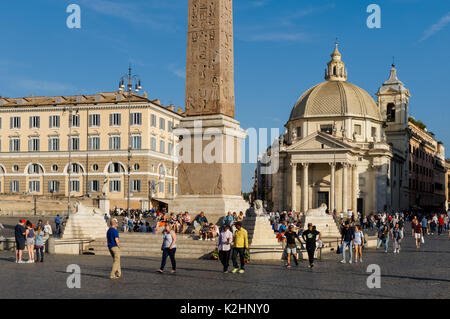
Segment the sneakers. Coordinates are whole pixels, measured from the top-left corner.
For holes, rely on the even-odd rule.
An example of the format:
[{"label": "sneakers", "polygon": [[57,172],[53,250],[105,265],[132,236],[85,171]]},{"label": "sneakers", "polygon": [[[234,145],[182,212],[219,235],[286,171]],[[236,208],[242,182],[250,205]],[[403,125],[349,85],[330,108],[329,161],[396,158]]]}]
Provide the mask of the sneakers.
[{"label": "sneakers", "polygon": [[347,262],[345,260],[341,260],[340,263],[345,264]]},{"label": "sneakers", "polygon": [[356,258],[355,261],[355,263],[358,263],[358,258]]},{"label": "sneakers", "polygon": [[349,264],[352,264],[352,260],[349,260]]},{"label": "sneakers", "polygon": [[232,272],[234,275],[237,271],[238,272],[239,269],[238,268],[234,268]]},{"label": "sneakers", "polygon": [[245,272],[246,271],[242,269],[240,270],[239,271],[240,274],[244,274]]},{"label": "sneakers", "polygon": [[314,264],[311,264],[307,267],[312,268],[314,267]]},{"label": "sneakers", "polygon": [[362,257],[361,259],[360,257],[360,263],[364,262],[363,261]]},{"label": "sneakers", "polygon": [[288,269],[292,267],[291,266],[289,263],[287,266]]}]

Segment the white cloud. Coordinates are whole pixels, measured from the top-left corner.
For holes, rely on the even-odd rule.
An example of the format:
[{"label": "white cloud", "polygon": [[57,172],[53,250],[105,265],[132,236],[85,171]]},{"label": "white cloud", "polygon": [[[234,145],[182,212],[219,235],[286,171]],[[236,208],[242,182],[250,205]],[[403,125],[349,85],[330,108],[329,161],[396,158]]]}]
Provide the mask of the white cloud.
[{"label": "white cloud", "polygon": [[54,94],[64,94],[64,92],[73,91],[76,89],[73,86],[59,82],[48,81],[44,80],[40,80],[25,78],[19,78],[14,81],[14,86],[22,89],[30,91],[30,93],[36,92],[40,92]]},{"label": "white cloud", "polygon": [[427,39],[440,31],[446,27],[450,22],[450,12],[449,12],[444,16],[436,23],[429,28],[425,30],[422,36],[419,40],[419,42],[421,42]]},{"label": "white cloud", "polygon": [[175,65],[176,64],[172,64],[168,66],[168,70],[173,74],[178,77],[184,79],[186,78],[186,69],[184,68],[180,68]]}]

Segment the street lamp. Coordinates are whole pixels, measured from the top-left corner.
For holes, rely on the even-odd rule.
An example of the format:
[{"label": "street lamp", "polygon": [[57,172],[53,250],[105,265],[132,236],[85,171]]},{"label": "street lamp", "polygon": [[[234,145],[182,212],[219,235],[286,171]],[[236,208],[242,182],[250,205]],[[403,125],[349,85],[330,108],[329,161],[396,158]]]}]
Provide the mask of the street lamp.
[{"label": "street lamp", "polygon": [[137,75],[133,75],[131,65],[130,63],[128,74],[122,76],[119,82],[119,91],[122,92],[125,90],[125,80],[126,82],[126,88],[128,100],[128,147],[127,170],[127,214],[130,210],[130,176],[131,166],[130,164],[132,155],[131,152],[132,148],[131,131],[131,102],[133,87],[136,93],[142,90],[141,81],[140,77]]},{"label": "street lamp", "polygon": [[[69,105],[69,128],[68,149],[69,160],[68,165],[68,201],[67,205],[68,209],[68,217],[70,217],[71,211],[71,191],[72,193],[71,184],[72,160],[72,149],[73,145],[72,136],[73,116],[73,105]],[[67,109],[63,108],[63,114],[65,114]],[[76,109],[75,113],[78,114],[80,110]]]}]

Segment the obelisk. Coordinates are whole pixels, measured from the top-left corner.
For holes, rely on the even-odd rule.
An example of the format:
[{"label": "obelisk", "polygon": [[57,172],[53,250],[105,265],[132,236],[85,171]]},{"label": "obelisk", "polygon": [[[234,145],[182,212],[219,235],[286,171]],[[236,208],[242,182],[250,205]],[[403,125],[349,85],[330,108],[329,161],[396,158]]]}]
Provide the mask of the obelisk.
[{"label": "obelisk", "polygon": [[178,130],[180,137],[181,152],[182,156],[178,171],[179,195],[169,205],[169,211],[176,213],[187,211],[194,215],[203,211],[210,222],[216,222],[229,211],[244,211],[249,207],[241,195],[241,143],[247,133],[240,128],[240,124],[235,118],[233,30],[233,13],[232,0],[189,0],[186,81],[186,116],[181,122]]}]

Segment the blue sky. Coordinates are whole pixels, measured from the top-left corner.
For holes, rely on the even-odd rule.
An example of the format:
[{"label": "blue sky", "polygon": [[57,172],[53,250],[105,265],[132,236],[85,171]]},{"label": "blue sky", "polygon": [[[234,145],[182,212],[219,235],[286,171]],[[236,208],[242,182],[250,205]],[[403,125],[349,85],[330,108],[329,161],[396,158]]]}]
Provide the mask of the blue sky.
[{"label": "blue sky", "polygon": [[[450,0],[348,0],[344,1],[300,0],[235,0],[235,69],[237,118],[243,128],[283,128],[296,101],[304,91],[323,80],[323,73],[336,37],[339,38],[341,52],[348,68],[349,81],[374,94],[383,81],[387,80],[393,55],[397,65],[399,77],[412,92],[410,113],[427,124],[438,140],[444,141],[450,153],[450,101],[449,97],[450,55]],[[116,90],[118,80],[131,62],[143,81],[144,89],[152,99],[158,98],[166,105],[173,104],[184,107],[187,9],[187,0],[44,0],[28,1],[18,0],[9,2],[0,12],[2,47],[0,54],[0,95],[8,96],[89,94]],[[82,28],[78,30],[66,28],[66,8],[71,3],[80,4],[82,11]],[[382,29],[370,29],[366,27],[367,7],[371,2],[381,6]],[[243,165],[243,189],[250,190],[254,165]]]}]

